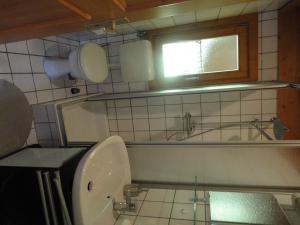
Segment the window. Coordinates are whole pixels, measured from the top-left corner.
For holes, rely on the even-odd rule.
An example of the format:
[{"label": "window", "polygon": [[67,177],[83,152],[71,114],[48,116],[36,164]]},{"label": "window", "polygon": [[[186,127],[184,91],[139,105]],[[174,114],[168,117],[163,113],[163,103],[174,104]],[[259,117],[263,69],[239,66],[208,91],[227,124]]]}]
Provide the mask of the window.
[{"label": "window", "polygon": [[156,69],[156,80],[150,83],[150,87],[155,88],[166,88],[196,86],[207,84],[235,82],[245,82],[257,80],[257,15],[255,14],[220,20],[181,26],[150,31],[147,37],[152,41],[154,52],[154,58]]},{"label": "window", "polygon": [[162,45],[163,66],[164,77],[170,77],[183,76],[207,73],[212,73],[228,71],[239,71],[238,44],[238,35],[230,35],[228,36],[210,38],[199,40],[183,41],[171,43],[167,43]]}]

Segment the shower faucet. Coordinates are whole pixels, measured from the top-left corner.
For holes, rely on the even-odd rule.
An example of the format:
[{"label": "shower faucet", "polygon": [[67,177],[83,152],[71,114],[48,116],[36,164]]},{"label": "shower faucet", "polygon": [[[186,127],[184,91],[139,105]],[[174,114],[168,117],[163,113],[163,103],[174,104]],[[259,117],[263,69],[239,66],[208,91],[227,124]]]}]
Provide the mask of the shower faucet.
[{"label": "shower faucet", "polygon": [[136,199],[133,199],[133,198],[138,196],[142,191],[146,191],[145,189],[141,189],[139,185],[135,184],[128,184],[123,187],[123,195],[125,199],[125,202],[115,202],[117,201],[113,200],[113,206],[114,210],[119,211],[136,211],[137,207]]}]

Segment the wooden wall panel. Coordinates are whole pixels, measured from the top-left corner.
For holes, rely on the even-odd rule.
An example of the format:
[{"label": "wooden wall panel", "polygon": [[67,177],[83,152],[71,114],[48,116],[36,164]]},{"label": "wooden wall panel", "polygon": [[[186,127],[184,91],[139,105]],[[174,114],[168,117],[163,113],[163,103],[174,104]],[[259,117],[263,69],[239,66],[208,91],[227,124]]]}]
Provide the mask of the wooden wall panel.
[{"label": "wooden wall panel", "polygon": [[[279,73],[279,80],[287,82],[300,83],[300,0],[295,0],[285,7],[279,11],[279,41],[278,45],[279,53],[278,57]],[[289,88],[289,89],[278,90],[278,116],[283,122],[290,130],[290,132],[286,132],[285,139],[300,139],[300,90],[294,89]]]}]

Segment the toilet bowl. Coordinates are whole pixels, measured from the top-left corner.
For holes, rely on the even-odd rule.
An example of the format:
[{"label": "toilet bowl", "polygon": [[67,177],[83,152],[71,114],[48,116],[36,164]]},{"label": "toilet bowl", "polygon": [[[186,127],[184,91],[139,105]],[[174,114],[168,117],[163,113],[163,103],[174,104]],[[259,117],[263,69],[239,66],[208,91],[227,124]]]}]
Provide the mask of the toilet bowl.
[{"label": "toilet bowl", "polygon": [[85,43],[70,52],[68,59],[65,59],[53,57],[48,57],[44,58],[44,69],[46,73],[50,79],[56,79],[66,75],[70,75],[75,78],[84,80],[95,83],[99,83],[105,80],[108,74],[108,68],[105,50],[102,47],[95,43]]},{"label": "toilet bowl", "polygon": [[86,153],[79,163],[76,170],[73,182],[72,199],[74,222],[75,225],[113,225],[116,221],[117,215],[116,217],[113,205],[114,201],[124,202],[123,191],[124,186],[131,183],[131,177],[129,161],[126,147],[121,137],[117,136],[111,136],[101,143],[97,144]]}]

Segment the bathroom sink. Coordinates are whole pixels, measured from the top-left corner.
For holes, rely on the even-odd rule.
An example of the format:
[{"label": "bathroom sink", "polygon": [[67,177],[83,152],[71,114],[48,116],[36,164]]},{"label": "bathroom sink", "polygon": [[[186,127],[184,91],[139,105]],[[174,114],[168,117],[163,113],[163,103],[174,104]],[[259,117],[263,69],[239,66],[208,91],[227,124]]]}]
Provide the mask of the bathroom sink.
[{"label": "bathroom sink", "polygon": [[131,183],[130,167],[126,147],[122,139],[118,136],[111,136],[101,143],[97,144],[88,151],[81,160],[76,170],[73,185],[73,189],[72,194],[74,219],[75,225],[113,225],[116,220],[116,216],[113,210],[113,200],[123,202],[123,186]]}]

